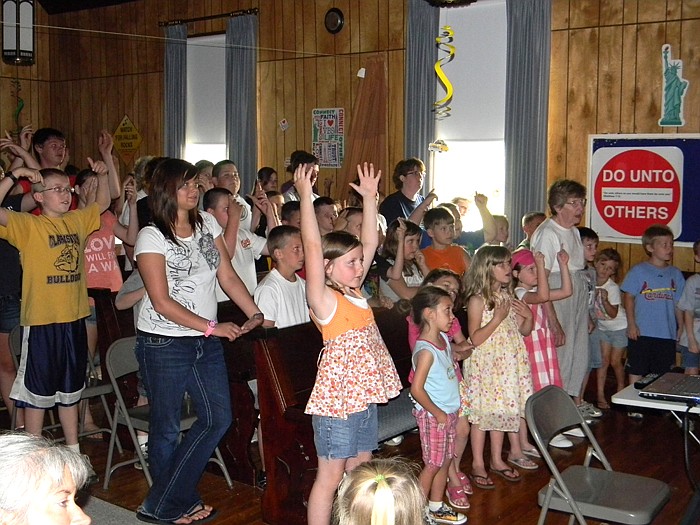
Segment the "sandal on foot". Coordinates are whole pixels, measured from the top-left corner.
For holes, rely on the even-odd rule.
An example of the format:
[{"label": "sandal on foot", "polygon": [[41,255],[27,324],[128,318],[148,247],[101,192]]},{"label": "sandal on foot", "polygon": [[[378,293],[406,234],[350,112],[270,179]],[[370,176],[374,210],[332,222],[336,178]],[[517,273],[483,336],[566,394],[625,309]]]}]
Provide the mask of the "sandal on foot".
[{"label": "sandal on foot", "polygon": [[470,481],[468,476],[459,470],[457,473],[457,477],[464,490],[465,494],[469,495],[473,495],[474,492]]},{"label": "sandal on foot", "polygon": [[524,458],[518,458],[510,459],[506,460],[513,465],[526,470],[536,470],[540,467],[528,458],[522,457]]},{"label": "sandal on foot", "polygon": [[496,488],[493,482],[490,477],[486,476],[476,475],[478,474],[470,473],[469,477],[474,485],[479,488],[487,490],[492,490]]},{"label": "sandal on foot", "polygon": [[465,509],[469,509],[470,505],[467,497],[464,490],[462,486],[454,487],[447,486],[446,489],[447,498],[450,505],[454,508]]},{"label": "sandal on foot", "polygon": [[492,467],[488,470],[509,482],[518,482],[522,480],[519,474],[515,469],[508,467],[504,469],[496,469]]},{"label": "sandal on foot", "polygon": [[523,448],[522,451],[526,456],[529,456],[535,458],[541,458],[541,454],[540,454],[538,449],[534,448]]},{"label": "sandal on foot", "polygon": [[[209,506],[202,503],[184,516],[192,521],[192,523],[206,523],[214,519],[217,514],[217,510],[210,506]],[[197,517],[204,513],[207,513],[201,517]]]},{"label": "sandal on foot", "polygon": [[[139,510],[136,514],[136,518],[140,521],[147,523],[155,524],[168,525],[191,525],[192,522],[191,519],[186,516],[183,516],[174,520],[162,520],[151,516],[146,514]],[[189,520],[191,521],[182,521],[184,520]]]},{"label": "sandal on foot", "polygon": [[598,408],[602,410],[606,410],[610,409],[610,405],[606,402],[608,401],[602,400],[604,401],[598,401],[596,404]]}]

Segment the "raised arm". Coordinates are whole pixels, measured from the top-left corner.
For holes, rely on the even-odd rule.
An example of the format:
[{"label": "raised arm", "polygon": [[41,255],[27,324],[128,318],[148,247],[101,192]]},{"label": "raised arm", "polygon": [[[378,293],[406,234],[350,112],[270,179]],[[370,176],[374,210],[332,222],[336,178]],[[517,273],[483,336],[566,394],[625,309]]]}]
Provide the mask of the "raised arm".
[{"label": "raised arm", "polygon": [[561,272],[560,274],[561,280],[561,287],[558,289],[550,290],[550,297],[551,301],[564,299],[572,295],[573,289],[571,275],[568,265],[569,257],[568,253],[562,248],[557,254],[557,258]]},{"label": "raised arm", "polygon": [[403,280],[403,270],[405,262],[405,248],[404,244],[407,228],[405,223],[405,219],[399,218],[397,219],[399,223],[396,229],[397,243],[396,254],[394,264],[387,271],[387,277],[392,280]]},{"label": "raised arm", "polygon": [[378,247],[378,234],[376,225],[377,219],[377,202],[376,197],[381,176],[381,169],[375,174],[374,165],[370,163],[365,162],[362,166],[358,164],[357,169],[359,184],[350,183],[350,186],[362,196],[363,200],[363,220],[361,232],[361,239],[363,246],[364,265],[362,281],[364,281],[370,268]]},{"label": "raised arm", "polygon": [[495,240],[497,233],[497,226],[494,218],[487,206],[488,202],[488,197],[477,192],[474,196],[474,201],[481,216],[484,239],[485,243],[489,244]]},{"label": "raised arm", "polygon": [[228,216],[228,220],[223,237],[224,243],[229,253],[229,260],[234,257],[237,246],[237,238],[243,206],[231,195],[229,197]]},{"label": "raised arm", "polygon": [[[112,155],[113,147],[113,139],[110,133],[106,130],[102,130],[98,139],[98,149],[102,159],[108,170],[109,194],[111,200],[119,199],[121,195],[121,191],[118,168],[115,163]],[[121,213],[121,208],[117,211]]]},{"label": "raised arm", "polygon": [[[42,182],[42,177],[39,170],[31,169],[20,166],[12,172],[7,172],[5,176],[0,181],[0,202],[2,202],[15,184],[19,178],[26,178],[31,184],[35,183]],[[0,225],[5,226],[7,225],[7,209],[0,207]],[[23,198],[22,206],[24,207],[24,200]]]},{"label": "raised arm", "polygon": [[139,229],[136,203],[137,197],[135,186],[133,182],[125,187],[125,192],[129,206],[129,222],[128,227],[126,227],[118,221],[114,224],[113,230],[115,235],[126,244],[132,246],[135,244]]},{"label": "raised arm", "polygon": [[92,171],[94,171],[97,175],[98,182],[96,198],[96,202],[99,206],[100,214],[104,212],[109,208],[111,201],[109,192],[108,173],[108,169],[104,162],[100,161],[94,161],[89,156],[87,160]]},{"label": "raised arm", "polygon": [[431,207],[433,202],[437,200],[437,196],[434,190],[431,190],[422,203],[417,206],[408,218],[408,220],[420,226],[426,213]]}]

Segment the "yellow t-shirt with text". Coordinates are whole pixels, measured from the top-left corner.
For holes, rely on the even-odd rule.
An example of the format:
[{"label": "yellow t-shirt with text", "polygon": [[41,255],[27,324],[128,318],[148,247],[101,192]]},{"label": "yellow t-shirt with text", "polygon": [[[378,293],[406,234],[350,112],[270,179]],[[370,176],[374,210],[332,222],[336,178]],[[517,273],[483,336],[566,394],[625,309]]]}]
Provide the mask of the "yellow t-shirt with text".
[{"label": "yellow t-shirt with text", "polygon": [[58,219],[45,216],[7,210],[8,219],[6,228],[0,227],[0,235],[19,250],[23,271],[20,322],[22,326],[35,326],[71,322],[90,315],[85,274],[84,252],[87,236],[100,227],[99,205],[93,204],[82,209],[70,211]]}]

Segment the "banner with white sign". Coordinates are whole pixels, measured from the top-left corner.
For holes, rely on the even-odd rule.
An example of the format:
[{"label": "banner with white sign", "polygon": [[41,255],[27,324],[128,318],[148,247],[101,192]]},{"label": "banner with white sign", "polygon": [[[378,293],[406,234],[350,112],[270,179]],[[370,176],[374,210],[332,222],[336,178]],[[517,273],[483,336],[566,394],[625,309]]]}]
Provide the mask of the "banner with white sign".
[{"label": "banner with white sign", "polygon": [[588,187],[589,195],[587,213],[589,226],[605,241],[638,243],[644,230],[653,224],[664,224],[670,227],[678,244],[690,245],[700,237],[700,215],[697,210],[700,205],[700,134],[664,134],[660,135],[590,135]]}]

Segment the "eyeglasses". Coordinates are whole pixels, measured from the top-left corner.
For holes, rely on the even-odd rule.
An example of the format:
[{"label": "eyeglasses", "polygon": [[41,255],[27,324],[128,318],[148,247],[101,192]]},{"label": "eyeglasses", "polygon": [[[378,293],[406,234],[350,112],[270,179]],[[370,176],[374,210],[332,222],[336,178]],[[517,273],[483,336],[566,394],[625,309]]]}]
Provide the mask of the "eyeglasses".
[{"label": "eyeglasses", "polygon": [[419,176],[419,175],[424,177],[426,173],[426,172],[423,171],[423,172],[417,170],[414,170],[406,172],[405,176]]},{"label": "eyeglasses", "polygon": [[66,193],[66,194],[70,194],[75,192],[74,188],[70,187],[62,187],[58,186],[56,187],[48,188],[40,191],[40,193],[48,192],[52,192],[58,195]]},{"label": "eyeglasses", "polygon": [[571,199],[565,202],[573,207],[581,206],[579,207],[585,207],[587,203],[587,199],[585,198],[579,198],[575,199]]}]

